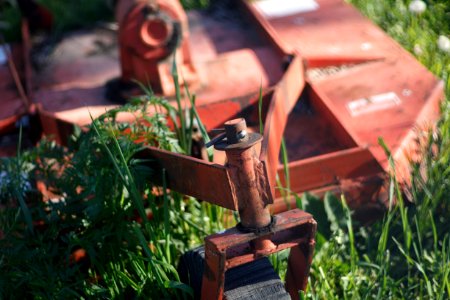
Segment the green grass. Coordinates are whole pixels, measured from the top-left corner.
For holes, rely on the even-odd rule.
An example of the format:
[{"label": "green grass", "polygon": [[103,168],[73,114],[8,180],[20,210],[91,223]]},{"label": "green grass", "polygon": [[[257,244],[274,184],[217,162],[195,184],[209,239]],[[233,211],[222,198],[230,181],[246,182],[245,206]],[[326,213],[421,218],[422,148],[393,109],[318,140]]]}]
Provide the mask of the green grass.
[{"label": "green grass", "polygon": [[358,226],[352,222],[351,213],[343,202],[329,195],[325,197],[323,204],[313,197],[308,195],[303,196],[303,208],[314,212],[319,222],[318,242],[311,272],[310,283],[306,297],[313,299],[387,299],[448,299],[450,295],[450,208],[450,144],[449,91],[450,55],[438,48],[437,40],[439,35],[450,36],[449,12],[450,8],[447,1],[427,1],[428,6],[426,11],[419,16],[408,12],[408,1],[380,1],[352,0],[351,2],[367,16],[373,20],[410,51],[426,66],[444,81],[446,92],[442,107],[442,116],[435,134],[429,134],[428,141],[422,145],[423,154],[422,161],[413,165],[412,186],[410,190],[413,199],[412,203],[406,202],[395,180],[395,176],[391,179],[390,200],[397,199],[398,205],[393,206],[381,221],[366,227]]},{"label": "green grass", "polygon": [[350,0],[349,2],[356,6],[361,12],[372,20],[396,40],[406,49],[416,56],[419,61],[445,82],[447,99],[449,98],[450,86],[449,76],[450,72],[450,53],[441,50],[438,46],[438,39],[440,35],[450,37],[450,6],[447,0],[424,1],[427,3],[427,9],[423,13],[418,15],[410,12],[407,7],[410,1],[396,0],[373,1],[363,0]]},{"label": "green grass", "polygon": [[[54,24],[52,32],[53,36],[58,36],[68,31],[76,29],[88,27],[106,21],[113,21],[113,12],[112,1],[105,0],[101,1],[81,0],[60,1],[58,0],[38,0],[37,2],[42,4],[51,11],[54,18]],[[19,41],[21,36],[20,29],[20,21],[21,15],[15,0],[0,0],[0,22],[4,23],[6,28],[0,28],[0,32],[4,35],[6,42]]]},{"label": "green grass", "polygon": [[[180,282],[175,266],[180,254],[203,242],[204,237],[223,228],[224,210],[206,203],[201,203],[191,198],[153,186],[148,176],[156,175],[145,159],[137,159],[133,156],[143,148],[142,143],[181,153],[189,153],[189,149],[181,147],[180,138],[191,133],[194,122],[181,126],[180,113],[169,105],[166,100],[154,97],[148,90],[147,96],[135,103],[113,110],[94,120],[88,132],[75,135],[68,149],[43,140],[37,148],[21,153],[16,158],[4,158],[0,161],[1,183],[0,261],[2,270],[0,274],[0,298],[59,298],[69,296],[79,298],[187,298],[192,292],[190,288]],[[129,124],[115,122],[115,116],[121,112],[133,113],[141,121]],[[52,194],[49,199],[44,199],[34,183],[38,181],[44,182]],[[73,262],[71,256],[78,249],[84,249],[86,257],[77,263]],[[174,116],[175,132],[168,129],[166,115]],[[158,113],[151,116],[145,115],[146,107],[152,105]],[[191,115],[196,115],[195,108],[190,108]],[[150,211],[151,218],[146,220]]]},{"label": "green grass", "polygon": [[[52,32],[53,36],[59,36],[68,31],[92,26],[96,25],[100,22],[105,22],[114,21],[114,5],[112,0],[68,0],[64,1],[58,0],[37,0],[37,2],[43,5],[51,11],[54,17],[54,26]],[[15,0],[0,0],[0,24],[5,26],[0,26],[0,31],[4,36],[7,42],[19,41],[21,36],[20,29],[20,19],[21,15]],[[209,4],[209,0],[182,0],[180,1],[185,9],[204,8]]]}]

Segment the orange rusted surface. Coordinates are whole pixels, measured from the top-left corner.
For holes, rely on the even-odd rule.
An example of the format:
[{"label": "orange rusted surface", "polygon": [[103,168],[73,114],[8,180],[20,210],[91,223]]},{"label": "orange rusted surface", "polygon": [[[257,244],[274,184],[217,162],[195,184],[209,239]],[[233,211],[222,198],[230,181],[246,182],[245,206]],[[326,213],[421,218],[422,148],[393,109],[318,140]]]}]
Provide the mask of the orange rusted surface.
[{"label": "orange rusted surface", "polygon": [[273,204],[272,193],[269,187],[269,177],[265,164],[259,160],[256,152],[263,137],[257,133],[248,132],[245,120],[238,118],[225,122],[224,134],[213,143],[217,150],[225,151],[228,162],[223,166],[151,147],[141,150],[137,157],[148,159],[151,170],[160,170],[153,175],[152,182],[221,206],[239,211],[240,222],[236,227],[219,234],[211,235],[205,239],[205,267],[202,286],[202,299],[222,299],[224,291],[225,275],[226,270],[288,248],[292,248],[289,258],[286,287],[292,297],[297,297],[300,289],[305,290],[315,242],[314,240],[316,224],[311,215],[297,209],[272,217],[269,211],[269,204]]},{"label": "orange rusted surface", "polygon": [[383,137],[399,164],[399,177],[408,182],[408,160],[412,155],[412,142],[415,132],[429,129],[437,118],[439,100],[443,99],[443,84],[399,45],[350,5],[341,0],[316,0],[315,6],[303,10],[299,9],[300,4],[291,4],[290,11],[269,11],[262,1],[243,1],[245,9],[254,17],[260,27],[270,35],[272,41],[280,46],[285,53],[292,53],[297,50],[303,57],[308,68],[306,79],[311,89],[311,101],[318,112],[323,113],[330,123],[332,136],[348,146],[354,142],[361,147],[368,147],[375,159],[386,171],[388,167],[385,153],[378,144],[378,137]]},{"label": "orange rusted surface", "polygon": [[[378,137],[383,137],[397,161],[398,177],[407,183],[409,160],[417,156],[412,142],[418,134],[432,126],[437,117],[439,100],[443,97],[443,84],[380,29],[360,14],[355,8],[341,0],[315,0],[315,5],[306,9],[301,7],[304,3],[292,1],[279,2],[268,0],[263,3],[276,3],[276,9],[271,11],[260,1],[241,1],[241,10],[230,11],[232,18],[224,20],[203,12],[184,13],[175,0],[165,4],[155,1],[174,20],[180,21],[184,29],[181,43],[177,51],[182,53],[179,65],[190,64],[198,79],[195,84],[189,86],[191,93],[197,95],[197,109],[208,130],[221,127],[225,121],[244,116],[252,132],[259,132],[258,91],[263,88],[262,115],[264,123],[264,137],[260,158],[265,166],[272,188],[276,172],[285,180],[279,161],[279,148],[281,137],[285,137],[290,164],[291,189],[296,192],[333,190],[345,191],[349,201],[357,206],[369,205],[378,197],[383,197],[381,180],[364,186],[365,178],[383,178],[388,170],[387,158],[378,143]],[[43,131],[63,143],[72,125],[85,125],[91,123],[90,113],[94,117],[117,105],[105,98],[105,82],[124,75],[122,69],[134,64],[120,63],[123,50],[130,55],[139,38],[139,60],[163,50],[162,44],[171,29],[159,23],[154,26],[157,35],[152,38],[148,22],[160,22],[158,18],[128,18],[134,9],[136,14],[143,6],[141,1],[120,1],[116,11],[119,24],[119,46],[116,40],[117,33],[104,31],[75,34],[64,40],[56,49],[51,63],[33,74],[37,89],[33,91],[33,102],[38,104]],[[10,129],[15,119],[10,117],[23,113],[15,91],[2,85],[1,129]],[[274,211],[286,209],[279,201],[275,200]],[[224,164],[224,155],[217,154],[215,160]],[[128,23],[133,34],[124,34]],[[171,99],[172,91],[161,92]],[[364,194],[367,201],[359,199]],[[351,188],[361,191],[353,193]],[[281,196],[273,192],[276,199]],[[146,64],[135,63],[141,67]]]},{"label": "orange rusted surface", "polygon": [[[217,140],[210,142],[207,146],[214,144],[215,149],[221,151],[225,151],[227,159],[226,167],[230,177],[237,198],[240,221],[243,228],[260,228],[270,225],[271,219],[268,205],[273,203],[272,195],[264,164],[258,159],[258,155],[256,151],[259,147],[262,140],[262,135],[258,133],[247,132],[246,120],[242,118],[238,118],[225,122],[224,134],[220,136]],[[258,241],[260,249],[264,249],[268,244],[263,241]]]},{"label": "orange rusted surface", "polygon": [[304,71],[300,55],[296,56],[290,64],[287,70],[280,81],[275,88],[265,117],[264,128],[264,139],[260,156],[261,160],[266,161],[268,169],[270,182],[272,187],[276,187],[276,170],[279,164],[279,155],[282,136],[288,120],[288,116],[294,107],[302,92],[305,85],[304,76]]},{"label": "orange rusted surface", "polygon": [[[403,56],[369,64],[364,67],[357,67],[337,76],[311,83],[314,92],[336,117],[339,122],[347,127],[353,138],[358,141],[360,146],[367,146],[373,154],[376,160],[386,169],[388,168],[387,160],[383,150],[378,144],[378,138],[382,137],[395,156],[406,148],[405,140],[410,131],[416,128],[426,129],[431,127],[432,120],[437,118],[439,107],[439,101],[442,97],[443,87],[435,77],[407,53]],[[426,112],[426,118],[422,112]],[[407,144],[411,144],[410,138]]]},{"label": "orange rusted surface", "polygon": [[[202,284],[202,299],[222,299],[225,279],[225,271],[229,269],[268,255],[278,252],[285,249],[291,248],[287,274],[287,289],[293,299],[298,299],[298,290],[305,290],[314,248],[315,242],[316,223],[310,214],[298,209],[294,209],[280,214],[276,216],[276,224],[271,232],[263,235],[257,235],[253,233],[242,233],[236,228],[229,229],[224,232],[211,235],[205,239],[205,269]],[[252,245],[253,242],[262,237],[271,240],[274,247],[263,253],[255,250]]]},{"label": "orange rusted surface", "polygon": [[[20,117],[26,113],[28,108],[21,98],[15,83],[11,69],[10,61],[8,63],[8,56],[13,60],[13,64],[16,68],[18,72],[21,70],[20,57],[22,50],[22,48],[15,45],[11,46],[6,49],[7,45],[0,45],[0,55],[3,59],[0,63],[0,134],[4,134],[12,129],[15,123]],[[16,75],[20,76],[24,74],[19,73]],[[5,51],[11,52],[6,54]]]},{"label": "orange rusted surface", "polygon": [[285,13],[275,13],[264,8],[260,1],[242,1],[248,11],[256,17],[260,26],[266,31],[271,32],[273,38],[283,49],[287,53],[291,53],[296,50],[300,51],[310,67],[333,65],[347,63],[354,63],[382,59],[388,55],[404,51],[378,27],[372,23],[353,7],[341,0],[315,0],[315,7],[303,10],[293,3],[279,4],[279,6],[286,6]]},{"label": "orange rusted surface", "polygon": [[[224,126],[228,120],[243,118],[247,121],[246,133],[254,137],[260,128],[260,117],[263,121],[263,139],[240,148],[241,138],[222,147],[226,155],[215,152],[215,164],[149,147],[138,155],[152,159],[151,167],[157,171],[153,179],[157,184],[239,212],[242,225],[205,238],[206,260],[202,291],[203,299],[222,299],[226,270],[287,248],[291,248],[285,286],[293,298],[297,298],[299,289],[305,289],[313,250],[316,224],[311,215],[297,209],[282,213],[271,220],[269,210],[276,213],[295,207],[295,199],[283,199],[281,193],[274,190],[277,174],[283,184],[288,184],[280,162],[280,143],[284,135],[289,159],[290,189],[297,193],[312,191],[320,195],[326,192],[344,193],[351,206],[367,213],[387,199],[386,179],[389,166],[382,148],[378,144],[378,138],[382,136],[397,162],[398,178],[408,184],[409,159],[415,159],[416,152],[412,142],[418,134],[432,126],[438,115],[438,105],[443,96],[443,84],[379,28],[365,18],[353,7],[341,0],[293,1],[238,1],[242,10],[227,11],[233,17],[226,21],[204,12],[184,12],[178,1],[155,1],[119,0],[115,15],[119,24],[118,32],[77,33],[63,40],[57,47],[51,63],[32,75],[18,64],[22,76],[35,79],[36,90],[28,91],[37,107],[44,134],[52,134],[58,142],[64,144],[74,125],[88,125],[94,117],[119,104],[107,100],[108,89],[105,82],[139,80],[144,83],[150,82],[154,91],[173,102],[174,88],[170,72],[174,55],[181,80],[196,97],[197,110],[208,131]],[[29,109],[18,101],[17,92],[2,81],[0,87],[3,108],[0,112],[0,133],[9,130],[16,119]],[[7,78],[5,66],[0,65],[0,79]],[[120,119],[127,122],[135,118],[125,114]],[[261,113],[257,96],[262,89]]]},{"label": "orange rusted surface", "polygon": [[139,157],[154,160],[148,163],[152,169],[162,171],[155,174],[152,179],[156,183],[161,185],[166,184],[167,187],[174,190],[223,207],[233,210],[237,210],[238,206],[235,192],[230,181],[230,177],[225,167],[202,160],[166,151],[152,147],[148,147],[139,153]]},{"label": "orange rusted surface", "polygon": [[186,79],[179,82],[182,83],[193,84],[197,81],[195,69],[191,62],[189,44],[189,29],[186,15],[178,0],[162,1],[120,0],[117,6],[116,15],[119,25],[119,41],[121,65],[121,81],[127,81],[136,80],[143,83],[150,83],[154,92],[169,95],[174,95],[174,86],[171,76],[172,61],[168,58],[173,55],[176,57],[179,70]]}]

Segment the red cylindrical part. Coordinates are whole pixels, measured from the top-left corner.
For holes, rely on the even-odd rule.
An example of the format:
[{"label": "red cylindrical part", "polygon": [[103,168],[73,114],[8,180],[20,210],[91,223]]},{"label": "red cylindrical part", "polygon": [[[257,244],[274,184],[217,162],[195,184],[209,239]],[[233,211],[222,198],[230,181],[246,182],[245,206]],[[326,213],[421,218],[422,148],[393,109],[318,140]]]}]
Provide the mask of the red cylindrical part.
[{"label": "red cylindrical part", "polygon": [[231,178],[235,185],[237,198],[238,198],[238,208],[242,226],[252,228],[260,228],[269,225],[271,218],[269,210],[262,199],[260,192],[258,178],[255,172],[255,165],[260,163],[256,154],[255,147],[253,146],[246,149],[232,149],[226,150],[226,153],[228,161],[227,165]]}]

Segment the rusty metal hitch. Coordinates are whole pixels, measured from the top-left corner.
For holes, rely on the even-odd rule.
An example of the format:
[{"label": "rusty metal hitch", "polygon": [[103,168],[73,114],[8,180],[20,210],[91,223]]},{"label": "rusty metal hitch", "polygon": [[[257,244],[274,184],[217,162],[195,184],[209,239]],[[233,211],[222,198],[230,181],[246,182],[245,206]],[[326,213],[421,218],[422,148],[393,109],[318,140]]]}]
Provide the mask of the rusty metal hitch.
[{"label": "rusty metal hitch", "polygon": [[[300,56],[295,56],[273,94],[265,117],[264,134],[249,132],[244,119],[236,119],[225,122],[220,134],[205,146],[214,146],[217,151],[225,151],[227,163],[222,165],[150,147],[140,152],[139,156],[159,163],[156,169],[165,170],[165,182],[168,188],[229,209],[239,212],[240,222],[237,226],[222,233],[215,234],[205,238],[205,268],[203,274],[201,294],[202,299],[222,299],[224,295],[225,274],[226,270],[251,262],[282,250],[290,248],[286,278],[286,288],[292,298],[298,299],[298,290],[305,290],[315,242],[316,222],[310,214],[297,209],[285,212],[272,217],[269,208],[274,201],[274,190],[282,133],[286,125],[288,115],[299,98],[304,86],[304,70]],[[154,182],[158,184],[162,180],[160,174],[155,174]]]},{"label": "rusty metal hitch", "polygon": [[[205,238],[205,269],[203,275],[201,295],[201,299],[222,299],[224,294],[225,274],[227,270],[256,260],[286,249],[291,249],[288,258],[288,266],[285,286],[292,299],[299,299],[299,290],[305,290],[307,285],[308,278],[315,242],[316,223],[311,215],[298,209],[294,209],[277,215],[276,222],[271,232],[260,235],[253,233],[244,233],[236,227],[229,229],[224,232],[211,235]],[[260,244],[261,238],[269,241],[272,247],[261,250],[256,250],[255,243]]]},{"label": "rusty metal hitch", "polygon": [[264,165],[259,159],[256,150],[263,138],[259,133],[247,132],[245,119],[233,119],[225,123],[225,133],[211,143],[218,150],[226,152],[227,160],[226,167],[230,176],[234,191],[236,192],[240,222],[237,226],[222,233],[210,236],[205,239],[205,254],[206,262],[202,290],[202,299],[221,299],[224,293],[225,271],[229,269],[282,250],[293,247],[292,252],[289,257],[289,264],[287,276],[287,288],[292,298],[298,297],[298,290],[306,288],[308,272],[312,257],[316,224],[311,215],[296,209],[278,216],[270,216],[269,207],[273,200],[268,177]]},{"label": "rusty metal hitch", "polygon": [[266,178],[262,164],[259,160],[254,146],[262,142],[262,135],[255,133],[248,133],[244,118],[232,120],[225,123],[225,135],[223,139],[217,141],[214,145],[216,150],[225,151],[227,159],[226,167],[230,175],[234,190],[238,199],[238,208],[242,227],[247,228],[260,228],[269,225],[271,221],[269,209],[267,205],[273,202],[270,191],[269,183]]},{"label": "rusty metal hitch", "polygon": [[[270,178],[264,158],[265,154],[258,153],[257,149],[264,153],[263,136],[258,133],[249,132],[244,118],[225,121],[223,133],[207,145],[214,146],[216,150],[225,151],[227,161],[224,166],[198,159],[165,151],[149,146],[139,154],[140,157],[151,158],[158,165],[152,165],[153,169],[165,170],[167,187],[202,200],[239,212],[240,222],[237,226],[220,233],[214,234],[205,238],[205,268],[203,274],[201,295],[202,299],[222,299],[224,295],[225,274],[227,270],[267,256],[285,249],[291,249],[288,261],[288,269],[286,277],[286,288],[293,300],[298,298],[298,290],[305,290],[315,242],[316,223],[311,215],[298,209],[271,216],[269,206],[274,202],[270,182]],[[156,174],[155,183],[162,179]]]}]

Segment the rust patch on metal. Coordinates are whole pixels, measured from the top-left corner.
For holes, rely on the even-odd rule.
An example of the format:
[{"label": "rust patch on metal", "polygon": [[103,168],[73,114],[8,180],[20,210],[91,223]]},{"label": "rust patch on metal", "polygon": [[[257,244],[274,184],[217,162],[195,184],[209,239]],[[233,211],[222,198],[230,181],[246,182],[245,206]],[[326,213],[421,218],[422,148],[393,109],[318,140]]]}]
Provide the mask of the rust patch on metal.
[{"label": "rust patch on metal", "polygon": [[265,206],[273,203],[273,199],[272,194],[270,188],[270,184],[268,180],[268,176],[266,167],[265,166],[264,162],[259,161],[259,159],[255,158],[254,157],[255,171],[256,179],[258,186],[258,190],[260,193],[260,197]]},{"label": "rust patch on metal", "polygon": [[[198,159],[166,151],[152,147],[148,147],[137,154],[137,157],[144,157],[147,159],[154,159],[154,161],[149,163],[150,167],[157,171],[166,170],[166,183],[168,188],[232,210],[237,210],[237,199],[230,180],[227,169],[223,166]],[[157,172],[157,174],[151,178],[157,184],[162,185],[162,173]]]}]

